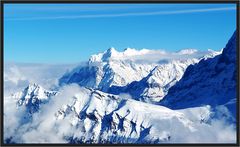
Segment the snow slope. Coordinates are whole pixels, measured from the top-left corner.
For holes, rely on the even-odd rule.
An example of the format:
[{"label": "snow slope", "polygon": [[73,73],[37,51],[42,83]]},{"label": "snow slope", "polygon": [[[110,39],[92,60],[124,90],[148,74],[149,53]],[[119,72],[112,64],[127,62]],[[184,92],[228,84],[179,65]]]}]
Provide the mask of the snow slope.
[{"label": "snow slope", "polygon": [[[124,86],[133,81],[137,81],[146,76],[150,71],[156,64],[138,64],[131,60],[121,60],[121,57],[128,53],[130,55],[138,51],[126,49],[125,52],[121,53],[122,52],[118,52],[113,48],[111,48],[106,51],[97,55],[93,55],[88,61],[88,65],[78,68],[78,67],[71,72],[70,73],[66,73],[59,81],[60,85],[75,83],[79,84],[81,86],[86,86],[86,87],[99,89],[103,91],[107,91],[107,89],[113,85],[115,85]],[[140,53],[143,52],[144,54],[144,51],[139,51]]]},{"label": "snow slope", "polygon": [[[20,128],[16,129],[14,134],[10,140],[13,142],[36,143],[57,143],[61,142],[66,143],[138,143],[148,143],[152,144],[161,143],[202,142],[212,142],[216,138],[199,139],[190,136],[200,134],[207,129],[212,130],[212,126],[208,123],[211,117],[211,111],[210,106],[187,109],[176,111],[170,109],[162,106],[150,104],[138,101],[121,96],[114,95],[91,89],[77,86],[78,85],[70,85],[65,87],[68,90],[61,90],[58,94],[51,98],[53,103],[49,102],[40,107],[38,112],[31,113],[33,119],[24,124]],[[231,142],[235,139],[231,140],[217,140],[220,142]],[[27,107],[27,103],[23,103],[20,107]],[[33,85],[35,89],[32,89],[32,93],[38,87]],[[64,101],[60,106],[58,101]]]},{"label": "snow slope", "polygon": [[187,59],[189,60],[185,60],[181,61],[181,60],[174,61],[156,66],[147,76],[143,78],[139,81],[135,81],[131,83],[126,86],[120,87],[122,86],[113,86],[109,88],[108,92],[110,93],[117,94],[126,93],[130,94],[133,98],[133,99],[142,101],[150,103],[159,102],[167,93],[168,89],[176,83],[182,76],[185,70],[189,65],[194,64],[198,62],[198,59]]},{"label": "snow slope", "polygon": [[[29,121],[15,130],[14,134],[10,140],[13,142],[36,143],[106,143],[125,143],[129,144],[134,143],[148,143],[152,144],[163,143],[194,143],[199,142],[203,143],[224,142],[232,142],[236,141],[234,129],[231,125],[226,126],[220,124],[223,122],[219,121],[215,122],[211,117],[213,113],[210,106],[197,107],[180,110],[172,110],[162,106],[150,104],[130,99],[122,95],[120,96],[110,94],[95,90],[74,85],[70,85],[63,87],[58,94],[51,98],[51,101],[47,103],[36,112],[31,114],[33,119]],[[216,130],[221,130],[223,136],[218,134],[220,133]],[[25,103],[19,107],[27,106]],[[223,134],[228,134],[228,137],[227,137]],[[15,129],[12,125],[10,128]],[[206,134],[213,134],[210,136]]]},{"label": "snow slope", "polygon": [[220,105],[226,105],[233,114],[233,116],[236,116],[236,102],[237,94],[236,89],[237,79],[236,62],[237,64],[236,53],[236,32],[235,32],[223,50],[223,53],[213,58],[203,59],[197,64],[189,66],[183,76],[182,79],[169,89],[168,93],[163,99],[160,104],[173,109],[180,109],[193,107],[197,107],[203,105],[209,105],[213,107]]},{"label": "snow slope", "polygon": [[[139,50],[128,48],[121,52],[116,51],[114,48],[111,48],[106,51],[92,56],[86,66],[81,66],[76,68],[72,71],[66,74],[59,80],[60,85],[75,83],[79,84],[80,86],[84,86],[96,89],[113,94],[128,93],[135,99],[147,102],[159,102],[166,94],[169,88],[177,82],[182,76],[185,70],[190,64],[194,64],[198,62],[201,58],[209,58],[221,53],[210,50],[207,52],[201,52],[194,49],[188,49],[182,50],[178,52],[169,53],[164,51],[149,50],[145,49]],[[154,61],[149,62],[152,57],[158,59],[153,59]]]},{"label": "snow slope", "polygon": [[[112,143],[116,142],[127,143],[144,143],[146,141],[150,142],[150,143],[155,141],[159,143],[167,141],[171,138],[171,133],[168,129],[174,122],[180,125],[189,131],[194,131],[191,121],[185,119],[182,113],[175,112],[165,107],[152,105],[121,97],[114,95],[104,93],[100,91],[88,89],[82,89],[81,92],[76,94],[72,104],[64,106],[60,111],[58,111],[57,117],[61,120],[70,118],[71,123],[76,129],[80,129],[82,134],[79,133],[78,136],[71,136],[73,137],[71,141],[88,141],[92,143],[96,143],[100,142],[105,143],[111,142]],[[159,123],[162,123],[162,126],[159,126]],[[80,128],[76,127],[79,126]]]}]

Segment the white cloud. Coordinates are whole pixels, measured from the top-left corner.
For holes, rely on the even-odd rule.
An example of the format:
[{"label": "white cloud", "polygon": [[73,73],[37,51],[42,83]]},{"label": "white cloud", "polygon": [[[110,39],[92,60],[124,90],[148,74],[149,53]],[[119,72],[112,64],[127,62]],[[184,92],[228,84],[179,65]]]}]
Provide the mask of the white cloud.
[{"label": "white cloud", "polygon": [[4,66],[4,93],[5,97],[8,96],[13,93],[18,92],[27,87],[29,83],[36,83],[40,85],[44,86],[44,88],[49,89],[53,87],[58,84],[58,80],[66,71],[71,70],[74,66],[75,68],[76,64],[68,64],[64,65],[64,64],[55,65],[45,64],[40,64],[20,63],[5,63]]},{"label": "white cloud", "polygon": [[105,18],[120,17],[139,16],[144,16],[163,15],[168,15],[179,14],[198,13],[210,12],[219,11],[225,11],[236,10],[236,7],[221,7],[217,8],[206,8],[192,9],[180,10],[164,11],[146,12],[135,12],[129,13],[131,12],[126,13],[108,14],[91,14],[73,15],[59,16],[45,17],[47,16],[41,17],[34,17],[16,18],[8,18],[4,20],[7,20],[42,20],[46,20],[65,19],[71,19],[90,18]]},{"label": "white cloud", "polygon": [[[211,124],[200,124],[196,127],[198,127],[198,130],[189,134],[182,134],[181,132],[182,137],[177,140],[174,141],[176,142],[180,142],[199,143],[232,143],[236,142],[236,128],[232,125],[226,123],[225,120],[212,120]],[[173,132],[176,133],[178,132]]]},{"label": "white cloud", "polygon": [[4,115],[3,113],[4,119],[4,138],[8,138],[13,136],[14,138],[16,132],[14,131],[19,128],[21,123],[24,116],[25,108],[23,107],[17,108],[16,105],[16,101],[15,101],[12,99],[4,99]]},{"label": "white cloud", "polygon": [[75,93],[78,93],[83,90],[77,85],[73,84],[71,85],[65,86],[60,89],[59,94],[51,99],[48,104],[43,104],[39,113],[34,113],[32,121],[25,123],[21,121],[22,118],[27,117],[24,107],[20,107],[19,109],[16,109],[16,103],[10,100],[4,100],[4,131],[4,135],[5,139],[12,136],[12,141],[20,143],[22,142],[33,143],[66,143],[63,137],[69,133],[73,133],[72,126],[68,120],[63,120],[57,121],[55,115],[58,111],[63,105],[71,103],[73,97]]},{"label": "white cloud", "polygon": [[[24,142],[25,143],[67,143],[63,136],[75,136],[80,137],[86,135],[78,128],[71,124],[73,116],[68,115],[63,119],[57,120],[55,117],[56,112],[64,105],[72,103],[73,99],[72,98],[76,93],[80,94],[84,94],[84,89],[83,89],[77,85],[73,84],[71,85],[65,86],[61,89],[59,95],[53,98],[48,104],[42,105],[40,112],[33,115],[33,121],[22,125],[18,119],[24,116],[18,114],[24,114],[15,109],[11,103],[5,103],[4,105],[5,113],[4,118],[4,122],[7,122],[4,127],[5,137],[13,136],[12,141],[16,141],[18,143]],[[211,120],[211,123],[194,123],[193,125],[195,129],[191,131],[184,124],[179,122],[180,120],[174,117],[170,122],[166,120],[166,125],[163,120],[160,125],[156,119],[154,124],[159,124],[159,126],[153,126],[153,132],[151,131],[151,137],[155,135],[158,136],[166,136],[167,134],[171,135],[170,142],[164,142],[167,143],[231,143],[236,142],[236,126],[227,123],[225,119],[215,119]],[[121,94],[121,96],[128,100],[129,94]],[[186,116],[190,113],[185,113]],[[148,121],[149,125],[152,123]],[[205,109],[200,111],[206,111]],[[193,115],[189,115],[190,118]]]},{"label": "white cloud", "polygon": [[143,49],[139,50],[131,48],[128,48],[122,52],[118,52],[118,51],[114,49],[112,52],[112,54],[106,60],[105,55],[109,56],[109,54],[106,50],[104,53],[100,53],[96,55],[91,56],[91,61],[96,62],[96,63],[99,62],[111,60],[129,60],[141,63],[149,63],[147,64],[156,63],[160,64],[162,63],[166,63],[173,60],[181,60],[194,59],[192,58],[198,59],[202,58],[206,56],[212,57],[210,56],[215,55],[221,54],[222,51],[214,51],[210,49],[201,51],[200,49],[199,51],[196,49],[184,49],[176,52],[166,51],[162,49]]}]

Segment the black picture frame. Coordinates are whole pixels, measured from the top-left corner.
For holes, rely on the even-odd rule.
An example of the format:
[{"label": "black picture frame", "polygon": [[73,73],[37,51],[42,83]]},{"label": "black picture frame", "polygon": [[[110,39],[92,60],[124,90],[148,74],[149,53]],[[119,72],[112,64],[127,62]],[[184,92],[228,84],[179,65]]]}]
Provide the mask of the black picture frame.
[{"label": "black picture frame", "polygon": [[[114,146],[150,146],[239,146],[239,123],[240,125],[239,118],[239,64],[240,66],[239,57],[240,50],[239,41],[239,20],[240,16],[239,14],[240,6],[239,8],[240,1],[238,0],[195,0],[197,1],[191,0],[35,0],[2,0],[1,3],[1,24],[1,40],[0,38],[1,44],[1,52],[0,59],[1,65],[0,63],[1,69],[1,89],[0,87],[1,99],[0,101],[1,103],[1,146]],[[82,144],[84,145],[76,144],[22,144],[4,144],[4,134],[3,129],[4,131],[3,124],[4,104],[3,102],[4,98],[3,94],[4,90],[4,81],[3,77],[4,71],[3,73],[4,65],[4,22],[4,5],[7,4],[25,4],[23,3],[36,4],[51,4],[49,3],[58,4],[70,4],[68,3],[75,4],[117,4],[121,3],[122,4],[126,3],[127,4],[142,3],[151,4],[158,3],[156,4],[163,3],[173,4],[177,3],[202,4],[212,3],[229,4],[229,3],[236,4],[237,8],[237,13],[236,18],[237,26],[236,30],[237,34],[237,103],[236,101],[237,109],[237,114],[236,118],[237,122],[237,141],[236,143],[224,144],[213,143],[213,144],[206,143],[198,144],[193,143],[171,144]]]}]

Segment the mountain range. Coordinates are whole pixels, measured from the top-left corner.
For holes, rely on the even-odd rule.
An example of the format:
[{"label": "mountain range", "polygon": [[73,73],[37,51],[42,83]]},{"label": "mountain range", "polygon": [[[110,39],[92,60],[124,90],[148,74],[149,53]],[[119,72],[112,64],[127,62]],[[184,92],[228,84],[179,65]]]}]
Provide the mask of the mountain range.
[{"label": "mountain range", "polygon": [[[13,129],[14,134],[9,134],[4,138],[6,143],[26,143],[51,142],[56,143],[60,142],[69,143],[104,143],[123,143],[127,144],[136,143],[147,144],[170,143],[195,143],[236,142],[236,72],[236,31],[223,50],[218,52],[210,51],[202,53],[194,49],[182,50],[178,52],[170,53],[163,51],[154,51],[146,49],[138,50],[127,48],[122,52],[118,52],[113,47],[102,53],[93,55],[85,65],[81,65],[63,75],[59,80],[59,86],[56,91],[48,90],[37,84],[31,84],[22,91],[11,95],[11,98],[16,101],[16,105],[17,109],[26,108],[23,113],[32,119],[21,121],[20,125],[15,129],[12,125],[3,129]],[[222,126],[215,121],[225,119],[228,127]],[[218,130],[220,130],[230,137],[223,137]],[[204,136],[210,132],[212,135]]]},{"label": "mountain range", "polygon": [[[211,58],[221,53],[221,51],[219,52],[210,50],[204,54],[194,49],[187,49],[177,52],[169,54],[164,51],[158,51],[158,52],[145,49],[139,50],[132,49],[128,48],[121,52],[116,51],[114,48],[111,48],[106,51],[92,56],[89,60],[87,66],[81,66],[76,68],[70,72],[65,74],[59,81],[60,85],[75,83],[80,84],[78,85],[100,90],[109,93],[114,94],[127,93],[131,95],[134,99],[151,103],[158,102],[165,96],[169,88],[177,82],[182,76],[188,66],[196,63],[200,60],[204,58]],[[155,62],[146,62],[145,59],[154,54],[160,55]],[[168,59],[170,55],[172,58]]]}]

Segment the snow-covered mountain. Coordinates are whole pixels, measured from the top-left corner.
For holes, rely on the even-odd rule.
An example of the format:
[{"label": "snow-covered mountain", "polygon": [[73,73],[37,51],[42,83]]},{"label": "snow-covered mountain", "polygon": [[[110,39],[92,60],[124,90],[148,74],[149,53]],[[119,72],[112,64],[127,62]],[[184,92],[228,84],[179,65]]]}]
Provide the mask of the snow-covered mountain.
[{"label": "snow-covered mountain", "polygon": [[[201,58],[209,58],[221,53],[209,50],[208,52],[204,53],[200,53],[195,49],[188,49],[182,50],[178,52],[168,53],[164,51],[149,50],[145,49],[139,50],[128,48],[121,52],[116,51],[113,47],[102,53],[91,56],[87,65],[78,67],[71,72],[66,74],[61,78],[59,83],[62,85],[66,84],[75,83],[79,84],[81,86],[85,86],[90,88],[94,88],[102,91],[114,94],[129,93],[134,99],[143,101],[148,102],[159,102],[166,94],[169,88],[177,82],[182,76],[185,70],[190,64],[194,64],[198,62]],[[155,62],[147,62],[152,56],[156,56]]]},{"label": "snow-covered mountain", "polygon": [[203,105],[209,105],[213,107],[220,105],[225,105],[233,114],[233,116],[236,116],[236,112],[237,86],[236,88],[237,80],[237,63],[236,54],[237,56],[236,49],[236,32],[235,32],[223,50],[223,53],[213,58],[202,59],[198,64],[192,65],[189,66],[183,76],[182,79],[169,89],[168,93],[163,99],[160,104],[173,109],[180,109],[192,107],[197,107]]},{"label": "snow-covered mountain", "polygon": [[[236,127],[231,116],[236,116],[236,32],[222,51],[218,52],[209,50],[206,54],[193,49],[182,50],[178,52],[170,53],[160,51],[127,49],[121,53],[112,48],[102,53],[92,56],[86,65],[80,65],[71,71],[66,73],[59,81],[60,85],[57,91],[50,91],[37,84],[31,84],[22,91],[14,94],[5,101],[4,108],[4,140],[8,143],[104,143],[124,143],[128,144],[135,143],[147,144],[170,143],[231,143],[236,142]],[[16,110],[8,108],[7,106],[12,107],[12,99],[17,105]],[[232,119],[228,122],[224,119]],[[234,115],[229,115],[229,111]],[[11,123],[6,123],[9,119]]]},{"label": "snow-covered mountain", "polygon": [[30,113],[33,113],[39,110],[39,107],[41,103],[45,103],[48,102],[49,98],[56,95],[58,93],[55,91],[49,91],[45,89],[39,85],[35,83],[31,84],[29,84],[23,91],[15,93],[16,94],[11,95],[11,99],[12,97],[16,102],[17,100],[17,106],[20,106],[25,105]]},{"label": "snow-covered mountain", "polygon": [[167,93],[168,89],[176,83],[182,76],[185,70],[189,65],[194,64],[198,62],[198,59],[189,59],[187,60],[182,60],[184,61],[179,60],[173,61],[156,66],[148,75],[139,81],[135,81],[131,83],[126,86],[113,86],[109,88],[108,92],[110,93],[117,94],[126,93],[130,94],[133,98],[134,99],[142,101],[151,103],[155,102],[159,102]]},{"label": "snow-covered mountain", "polygon": [[66,105],[58,111],[57,115],[58,121],[65,120],[70,120],[70,122],[77,131],[78,132],[77,136],[69,136],[69,141],[76,143],[76,142],[81,143],[85,142],[96,143],[112,143],[116,142],[121,143],[154,143],[167,142],[174,138],[173,132],[172,132],[167,128],[172,127],[174,122],[179,125],[189,132],[194,131],[193,123],[185,117],[183,113],[175,112],[165,107],[153,105],[129,99],[115,95],[104,93],[100,91],[96,90],[86,89],[82,89],[80,93],[77,92],[71,105]]},{"label": "snow-covered mountain", "polygon": [[97,54],[98,55],[93,55],[89,60],[87,65],[85,66],[78,67],[71,72],[66,74],[59,80],[61,85],[65,84],[76,83],[80,85],[81,86],[86,86],[86,87],[99,89],[103,91],[107,91],[108,88],[114,85],[120,86],[124,86],[133,81],[138,81],[140,80],[147,75],[156,64],[138,64],[136,63],[132,60],[122,60],[121,58],[127,54],[131,55],[137,52],[138,54],[147,52],[147,50],[145,51],[138,51],[131,49],[127,49],[123,52],[118,52],[113,48],[109,49],[103,53]]},{"label": "snow-covered mountain", "polygon": [[[69,143],[148,143],[153,144],[160,143],[187,142],[191,141],[195,142],[194,137],[189,141],[189,136],[203,132],[202,128],[211,130],[211,124],[210,124],[212,112],[209,106],[199,107],[175,111],[165,107],[146,103],[126,98],[128,97],[109,94],[100,91],[87,88],[70,85],[68,89],[74,89],[69,96],[68,101],[58,107],[53,103],[45,105],[44,110],[42,106],[39,112],[31,113],[32,116],[36,115],[35,119],[29,121],[15,131],[16,134],[21,134],[21,137],[17,136],[12,136],[11,141],[14,142],[16,137],[19,142],[31,143],[42,142],[50,142],[54,143],[56,138],[62,142]],[[67,99],[64,90],[51,98],[53,102],[58,101],[62,101],[60,97],[64,95],[63,99]],[[29,87],[30,91],[35,92],[39,86],[33,85],[35,87]],[[39,136],[38,137],[32,136],[35,131],[37,131]],[[49,94],[41,96],[43,99],[47,98]],[[27,107],[27,103],[25,103],[19,107]],[[55,107],[54,112],[52,113],[52,107]],[[202,141],[211,142],[211,139]],[[186,135],[181,135],[183,133]]]}]

